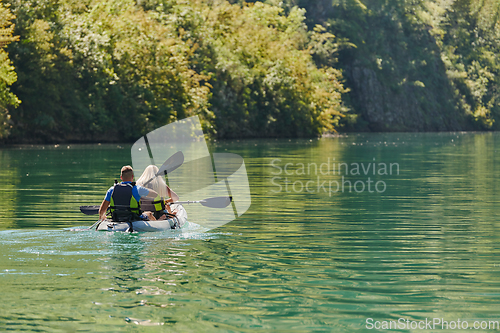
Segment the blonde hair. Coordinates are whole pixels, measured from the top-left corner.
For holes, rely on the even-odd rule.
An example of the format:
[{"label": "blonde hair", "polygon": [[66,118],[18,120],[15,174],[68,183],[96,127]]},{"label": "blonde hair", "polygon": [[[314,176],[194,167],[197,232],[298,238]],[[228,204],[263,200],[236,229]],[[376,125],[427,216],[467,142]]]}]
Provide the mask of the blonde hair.
[{"label": "blonde hair", "polygon": [[165,181],[163,176],[159,176],[155,177],[155,176],[159,169],[154,165],[149,165],[144,171],[138,180],[136,181],[137,185],[144,186],[143,184],[147,182],[150,179],[154,177],[154,179],[145,186],[145,187],[153,190],[158,193],[160,197],[167,198],[167,190]]},{"label": "blonde hair", "polygon": [[133,179],[133,168],[129,165],[125,165],[127,166],[123,166],[121,170],[121,175],[122,179]]}]

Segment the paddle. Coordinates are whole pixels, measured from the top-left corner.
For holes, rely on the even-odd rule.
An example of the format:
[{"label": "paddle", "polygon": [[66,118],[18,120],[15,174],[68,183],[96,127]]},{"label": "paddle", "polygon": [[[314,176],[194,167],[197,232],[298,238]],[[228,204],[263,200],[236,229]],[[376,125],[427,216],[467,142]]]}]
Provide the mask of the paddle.
[{"label": "paddle", "polygon": [[215,208],[224,208],[228,206],[231,202],[232,201],[232,197],[230,196],[228,197],[214,197],[201,200],[197,201],[178,201],[173,203],[176,204],[184,204],[199,203],[204,206],[206,207]]},{"label": "paddle", "polygon": [[99,219],[101,220],[96,221],[93,225],[88,228],[88,230],[90,230],[94,228],[94,226],[95,226],[103,221],[104,220]]},{"label": "paddle", "polygon": [[161,166],[159,170],[155,175],[155,176],[150,179],[141,186],[144,186],[148,184],[154,179],[159,176],[163,174],[166,175],[171,172],[173,171],[182,165],[184,161],[184,156],[182,152],[178,151],[165,161],[163,165]]},{"label": "paddle", "polygon": [[93,215],[98,214],[98,213],[100,206],[80,206],[80,210],[83,214],[88,215]]},{"label": "paddle", "polygon": [[[232,201],[232,197],[214,197],[196,201],[177,201],[172,204],[186,204],[199,203],[205,207],[216,208],[224,208],[228,206]],[[80,206],[81,212],[87,215],[94,215],[98,214],[100,206]]]}]

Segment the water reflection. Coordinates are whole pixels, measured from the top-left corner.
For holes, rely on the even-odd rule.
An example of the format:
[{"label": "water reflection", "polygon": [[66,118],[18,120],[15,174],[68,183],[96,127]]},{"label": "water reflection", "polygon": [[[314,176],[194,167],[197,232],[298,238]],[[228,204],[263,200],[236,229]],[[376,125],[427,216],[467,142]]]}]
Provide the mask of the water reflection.
[{"label": "water reflection", "polygon": [[120,168],[125,163],[130,163],[130,149],[118,149],[116,145],[69,145],[57,146],[26,146],[12,147],[0,150],[0,180],[3,184],[1,193],[2,199],[0,204],[3,211],[12,212],[10,216],[0,215],[0,229],[69,227],[79,221],[89,225],[94,221],[94,217],[82,215],[77,208],[81,205],[100,204],[107,189],[119,175]]},{"label": "water reflection", "polygon": [[[40,183],[22,176],[17,183],[8,181],[28,172],[21,160],[34,151],[2,151],[2,178],[8,185],[2,193],[5,205],[5,193],[16,189],[10,207],[2,206],[0,242],[0,278],[4,287],[1,328],[33,330],[37,329],[74,331],[82,329],[108,331],[128,329],[125,325],[163,325],[168,331],[242,331],[258,328],[268,331],[324,331],[349,332],[365,330],[366,317],[381,320],[440,318],[455,320],[491,319],[498,306],[500,268],[499,221],[496,213],[499,185],[496,175],[498,134],[402,134],[353,135],[319,140],[293,140],[229,142],[217,143],[209,148],[214,152],[230,151],[244,157],[252,193],[252,206],[246,214],[221,228],[202,233],[192,229],[166,234],[132,234],[60,231],[61,226],[91,225],[93,220],[68,210],[66,206],[101,202],[103,193],[129,155],[111,148],[75,148],[75,156],[66,158],[56,148],[52,153],[60,168],[42,160],[35,160]],[[353,192],[335,193],[298,191],[278,192],[272,182],[276,172],[270,162],[279,157],[282,168],[287,163],[324,163],[329,159],[347,163],[398,162],[400,173],[380,176],[388,185],[384,193]],[[293,173],[285,176],[292,182],[314,180],[318,175]],[[324,181],[340,180],[339,174],[319,174]],[[70,161],[80,162],[74,171],[65,171]],[[32,213],[22,204],[33,199]],[[344,175],[352,181],[367,175]],[[58,182],[52,179],[52,169],[58,170]],[[43,208],[47,201],[53,205],[53,210]]]}]

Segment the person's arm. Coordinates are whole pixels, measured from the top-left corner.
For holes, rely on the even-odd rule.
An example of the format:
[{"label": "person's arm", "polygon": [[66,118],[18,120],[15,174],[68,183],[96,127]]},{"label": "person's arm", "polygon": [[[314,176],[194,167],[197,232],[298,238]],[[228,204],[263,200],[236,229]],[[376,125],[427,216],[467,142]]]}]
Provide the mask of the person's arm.
[{"label": "person's arm", "polygon": [[148,189],[149,193],[148,192],[147,197],[154,198],[156,198],[158,195],[159,194],[155,191],[151,189]]},{"label": "person's arm", "polygon": [[151,189],[149,189],[139,185],[133,188],[137,191],[134,195],[134,191],[133,189],[133,194],[135,198],[135,199],[139,201],[141,197],[156,198],[157,195],[158,197],[158,193],[155,191]]},{"label": "person's arm", "polygon": [[107,209],[109,206],[110,202],[106,200],[103,200],[99,209],[99,218],[100,220],[104,220],[106,217],[106,213]]},{"label": "person's arm", "polygon": [[167,188],[167,192],[168,196],[172,199],[173,202],[178,201],[179,201],[179,197],[174,191],[170,189],[168,185],[166,186]]}]

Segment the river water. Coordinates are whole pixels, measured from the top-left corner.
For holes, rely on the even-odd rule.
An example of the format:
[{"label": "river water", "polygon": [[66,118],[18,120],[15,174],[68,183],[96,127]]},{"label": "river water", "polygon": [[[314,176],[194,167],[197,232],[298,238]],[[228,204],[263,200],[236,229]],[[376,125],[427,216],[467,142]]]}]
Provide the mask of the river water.
[{"label": "river water", "polygon": [[232,222],[218,228],[201,232],[193,221],[182,231],[159,233],[109,233],[82,230],[95,222],[95,216],[81,215],[78,206],[99,204],[123,164],[131,164],[130,145],[74,145],[5,147],[0,150],[0,283],[2,287],[0,307],[0,331],[99,332],[135,331],[140,332],[245,332],[255,329],[284,332],[346,332],[363,331],[397,322],[394,332],[410,332],[426,321],[434,321],[433,331],[467,325],[467,329],[500,319],[500,219],[497,213],[499,202],[500,135],[496,133],[392,134],[354,134],[317,140],[261,140],[217,142],[210,145],[210,152],[235,152],[245,159],[253,203],[246,213]]}]

